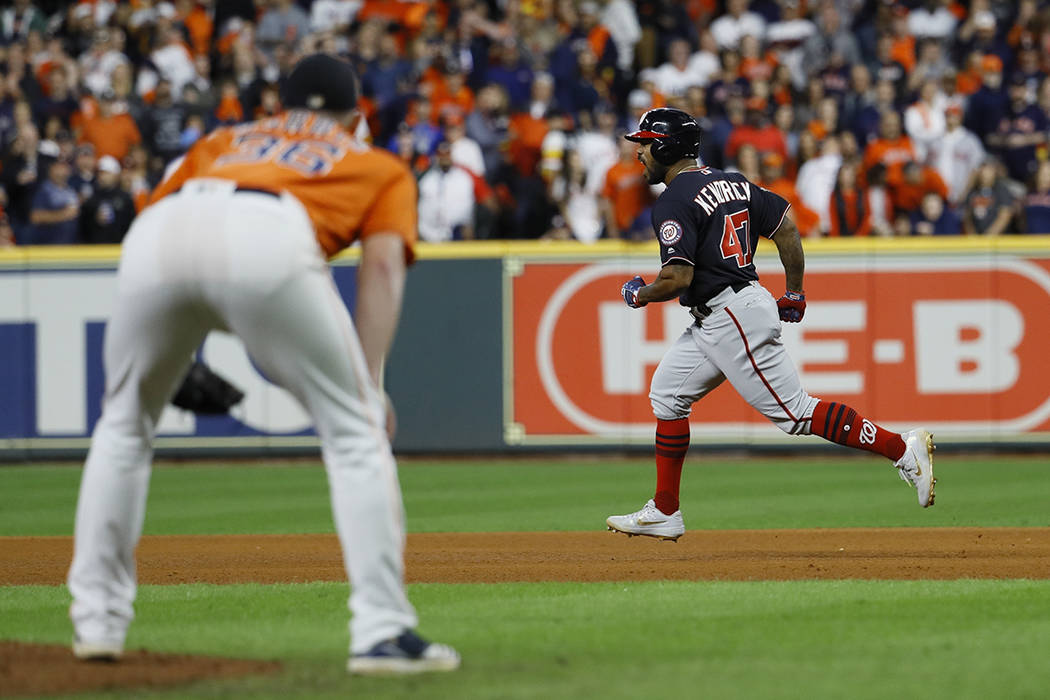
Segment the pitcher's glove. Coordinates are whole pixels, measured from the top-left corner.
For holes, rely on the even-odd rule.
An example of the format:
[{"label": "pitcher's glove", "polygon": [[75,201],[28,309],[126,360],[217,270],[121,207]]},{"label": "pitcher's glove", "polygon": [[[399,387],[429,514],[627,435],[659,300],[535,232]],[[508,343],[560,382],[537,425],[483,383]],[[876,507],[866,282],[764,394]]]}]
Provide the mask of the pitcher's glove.
[{"label": "pitcher's glove", "polygon": [[216,415],[225,413],[244,398],[244,394],[239,389],[198,361],[194,361],[170,403],[180,408],[200,414]]},{"label": "pitcher's glove", "polygon": [[622,296],[629,307],[634,308],[639,308],[645,305],[645,303],[639,303],[638,298],[638,293],[640,289],[646,285],[646,284],[641,276],[636,276],[622,285],[621,292]]},{"label": "pitcher's glove", "polygon": [[782,321],[793,323],[797,323],[803,318],[806,307],[805,295],[801,292],[786,291],[784,295],[777,301],[779,316]]}]

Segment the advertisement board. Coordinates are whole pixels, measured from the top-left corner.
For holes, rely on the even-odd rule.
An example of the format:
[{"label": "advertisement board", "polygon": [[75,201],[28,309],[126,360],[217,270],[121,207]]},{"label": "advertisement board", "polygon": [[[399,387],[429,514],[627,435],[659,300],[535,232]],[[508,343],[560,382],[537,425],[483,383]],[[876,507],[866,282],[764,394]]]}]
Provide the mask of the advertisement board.
[{"label": "advertisement board", "polygon": [[[38,266],[0,266],[0,397],[0,439],[6,448],[83,448],[101,412],[104,384],[102,357],[104,330],[115,296],[115,261],[93,265],[60,263]],[[157,426],[158,445],[177,444],[188,448],[230,445],[285,446],[316,444],[309,417],[289,393],[267,381],[254,367],[240,340],[226,332],[210,332],[198,355],[245,392],[245,398],[228,416],[200,416],[167,405]],[[357,269],[351,266],[333,267],[335,281],[345,299],[352,303]]]},{"label": "advertisement board", "polygon": [[[902,429],[923,424],[943,438],[987,441],[1050,438],[1050,375],[1045,354],[1050,338],[1050,258],[982,254],[959,256],[910,255],[810,257],[806,273],[807,312],[803,323],[783,325],[783,339],[810,395],[846,402],[888,427]],[[522,444],[626,443],[651,441],[654,423],[648,398],[649,379],[667,348],[694,320],[675,301],[629,309],[618,295],[621,284],[636,273],[651,281],[659,265],[653,257],[631,257],[607,261],[523,261],[512,269],[509,353],[508,440]],[[690,420],[694,435],[743,444],[791,440],[744,402],[726,382],[695,406]],[[762,282],[777,297],[784,289],[782,267],[768,256],[757,261]]]},{"label": "advertisement board", "polygon": [[[409,274],[400,328],[388,363],[386,387],[398,409],[397,451],[416,453],[471,453],[596,446],[610,448],[651,445],[653,421],[647,394],[650,378],[667,347],[693,320],[675,301],[630,310],[618,294],[623,281],[638,273],[650,280],[658,270],[657,245],[604,242],[598,244],[485,242],[455,246],[420,246],[420,261]],[[783,339],[809,393],[845,402],[890,428],[929,427],[942,443],[1007,444],[1050,443],[1050,374],[1044,352],[1050,345],[1050,238],[997,240],[807,242],[807,312],[803,324],[784,324]],[[0,250],[0,457],[84,451],[101,410],[103,388],[102,345],[113,301],[118,248],[40,249]],[[246,455],[315,450],[318,441],[301,406],[258,372],[238,340],[226,333],[210,333],[199,354],[207,363],[245,391],[245,400],[226,417],[199,416],[168,406],[159,425],[157,447],[167,451],[234,450]],[[770,425],[724,384],[693,408],[692,432],[705,443],[732,446],[817,444],[818,438],[791,438]],[[350,254],[332,264],[336,285],[349,307],[353,308],[357,261]],[[776,295],[784,288],[777,257],[761,250],[756,260],[764,284]]]}]

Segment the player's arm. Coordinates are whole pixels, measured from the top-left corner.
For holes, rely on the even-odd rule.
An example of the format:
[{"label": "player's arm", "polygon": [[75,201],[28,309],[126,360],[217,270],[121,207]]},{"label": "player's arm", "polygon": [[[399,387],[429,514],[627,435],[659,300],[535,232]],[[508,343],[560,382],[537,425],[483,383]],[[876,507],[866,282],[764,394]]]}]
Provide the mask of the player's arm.
[{"label": "player's arm", "polygon": [[415,180],[404,165],[397,164],[387,179],[382,180],[378,196],[361,228],[361,261],[358,271],[356,307],[354,317],[369,373],[376,386],[382,388],[382,368],[393,341],[400,315],[407,266],[413,258],[413,245],[416,239],[417,219],[416,202],[418,198]]},{"label": "player's arm", "polygon": [[805,262],[801,239],[796,224],[786,215],[772,237],[778,249],[779,256],[785,271],[786,290],[784,295],[777,300],[778,313],[782,321],[796,323],[802,320],[806,308],[803,281]]},{"label": "player's arm", "polygon": [[398,233],[374,233],[361,240],[362,253],[359,271],[355,320],[370,376],[377,387],[381,387],[381,373],[383,364],[391,346],[400,316],[406,272],[404,237]]},{"label": "player's arm", "polygon": [[660,302],[675,299],[685,292],[689,287],[692,281],[694,273],[694,267],[690,264],[673,262],[664,266],[655,280],[650,284],[639,289],[637,299],[640,306],[652,302]]},{"label": "player's arm", "polygon": [[689,288],[694,276],[694,263],[690,253],[696,249],[696,232],[699,228],[690,204],[680,201],[661,197],[653,207],[652,222],[660,245],[662,266],[658,277],[648,286],[639,275],[622,285],[621,295],[626,303],[634,309],[651,302],[668,301],[679,296]]},{"label": "player's arm", "polygon": [[799,232],[795,224],[790,217],[784,217],[783,221],[772,237],[777,247],[780,259],[785,271],[787,290],[800,292],[804,289],[803,280],[805,264],[804,253]]}]

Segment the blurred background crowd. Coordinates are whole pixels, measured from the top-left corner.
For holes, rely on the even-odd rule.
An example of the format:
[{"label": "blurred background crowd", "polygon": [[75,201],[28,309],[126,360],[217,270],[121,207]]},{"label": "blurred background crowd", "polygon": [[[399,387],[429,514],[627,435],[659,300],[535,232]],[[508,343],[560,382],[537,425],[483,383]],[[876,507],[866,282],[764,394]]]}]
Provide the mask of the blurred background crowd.
[{"label": "blurred background crowd", "polygon": [[644,184],[634,145],[621,138],[648,108],[673,105],[694,115],[703,129],[701,160],[714,167],[735,170],[792,201],[795,220],[805,236],[883,236],[1050,233],[1050,79],[1050,2],[1038,0],[585,0],[176,0],[85,0],[77,2],[10,0],[0,12],[0,244],[117,243],[169,164],[211,129],[280,112],[280,84],[300,55],[321,50],[343,56],[357,66],[363,95],[360,137],[397,154],[419,178],[420,234],[427,241],[480,238],[650,239],[649,209],[658,190]]}]

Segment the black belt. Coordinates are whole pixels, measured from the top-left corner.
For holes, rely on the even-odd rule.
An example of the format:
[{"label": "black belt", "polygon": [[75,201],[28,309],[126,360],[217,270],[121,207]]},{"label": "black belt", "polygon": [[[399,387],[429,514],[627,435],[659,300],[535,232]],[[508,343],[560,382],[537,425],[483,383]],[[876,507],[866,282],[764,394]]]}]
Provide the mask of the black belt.
[{"label": "black belt", "polygon": [[[698,321],[708,316],[712,313],[710,308],[705,303],[690,308],[690,312]],[[752,284],[750,281],[740,281],[730,284],[729,287],[736,293],[738,293]]]},{"label": "black belt", "polygon": [[248,192],[266,195],[277,198],[280,198],[280,194],[271,190],[257,187],[237,186],[234,191],[237,192]]},{"label": "black belt", "polygon": [[[281,195],[277,192],[267,189],[255,187],[239,186],[234,187],[234,192],[246,192],[267,195],[276,198],[280,198]],[[182,187],[174,191],[177,192],[181,191]]]}]

